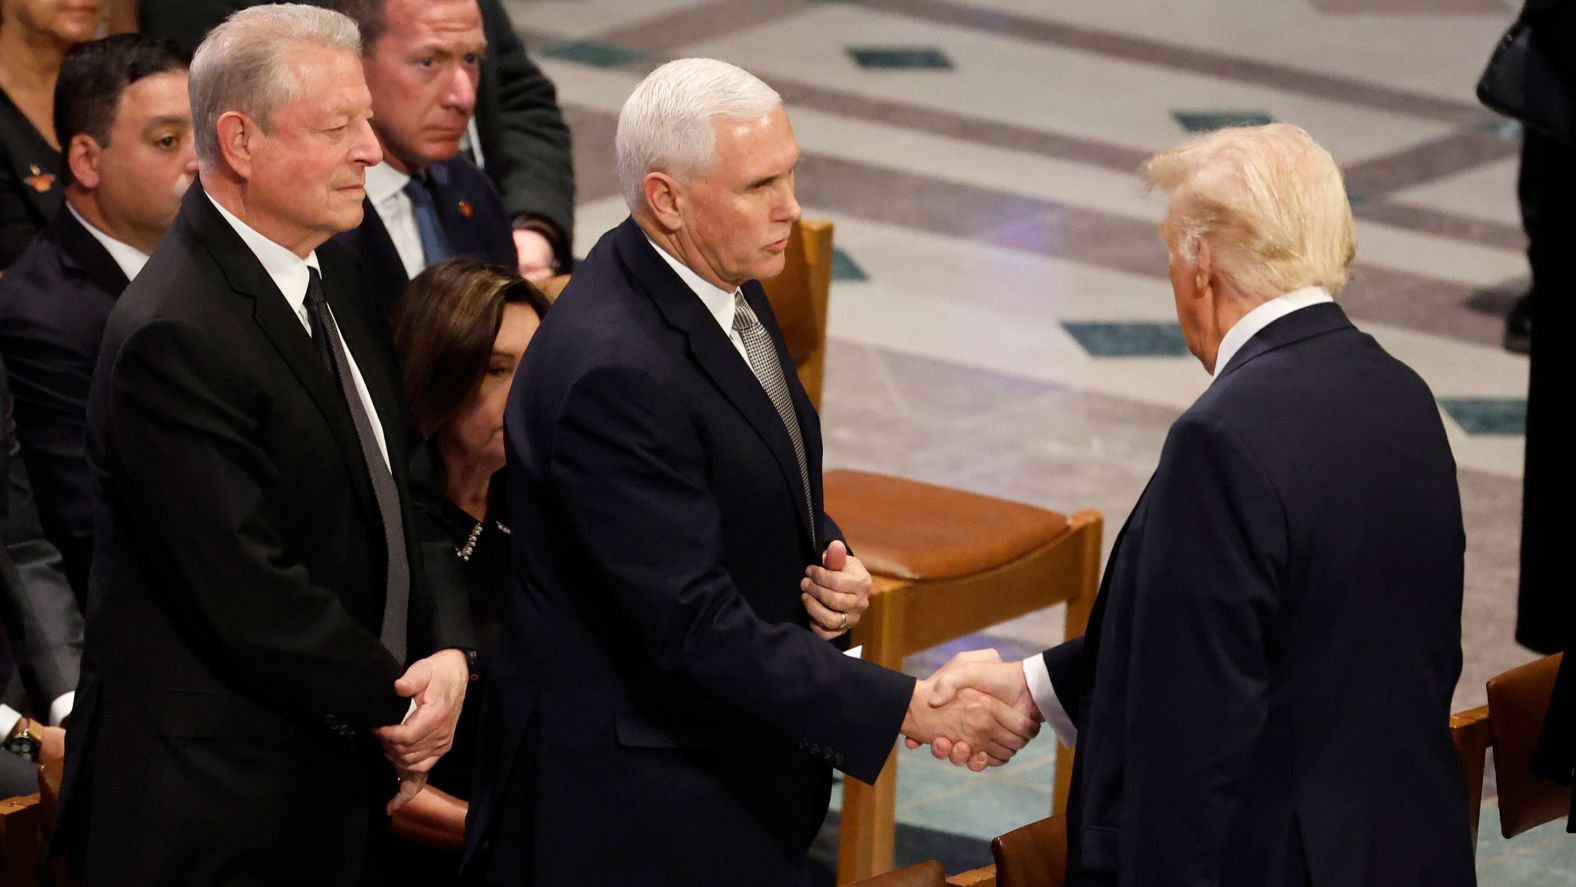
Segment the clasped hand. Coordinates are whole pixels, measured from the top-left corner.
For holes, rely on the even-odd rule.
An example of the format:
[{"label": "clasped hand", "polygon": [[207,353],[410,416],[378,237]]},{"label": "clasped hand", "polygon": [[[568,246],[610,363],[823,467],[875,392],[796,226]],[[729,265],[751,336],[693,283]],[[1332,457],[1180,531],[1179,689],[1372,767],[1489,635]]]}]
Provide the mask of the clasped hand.
[{"label": "clasped hand", "polygon": [[415,796],[426,783],[426,774],[443,754],[450,749],[469,680],[469,666],[464,653],[454,649],[445,649],[415,663],[393,684],[397,694],[415,701],[416,709],[400,724],[378,728],[375,732],[387,758],[394,767],[399,779],[399,791],[386,808],[390,816]]},{"label": "clasped hand", "polygon": [[868,607],[872,584],[871,576],[860,560],[847,552],[846,544],[834,539],[825,549],[822,566],[810,565],[800,583],[802,603],[811,618],[810,629],[825,640],[835,638],[850,630],[857,624]]},{"label": "clasped hand", "polygon": [[917,685],[901,730],[910,749],[929,743],[934,756],[977,771],[1003,764],[1037,735],[1044,718],[1034,703],[1020,662],[1004,663],[993,649],[958,653],[945,666]]}]

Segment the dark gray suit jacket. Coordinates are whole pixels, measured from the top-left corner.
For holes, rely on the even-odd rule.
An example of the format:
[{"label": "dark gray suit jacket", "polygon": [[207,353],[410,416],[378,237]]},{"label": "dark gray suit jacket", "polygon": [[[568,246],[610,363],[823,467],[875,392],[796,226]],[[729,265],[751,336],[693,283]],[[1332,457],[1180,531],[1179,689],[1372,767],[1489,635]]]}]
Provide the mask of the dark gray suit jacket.
[{"label": "dark gray suit jacket", "polygon": [[[0,500],[0,525],[4,532],[4,547],[0,555],[0,647],[7,647],[35,716],[44,721],[56,699],[77,688],[84,622],[66,578],[60,553],[44,539],[25,465],[18,455],[9,390],[4,365],[0,363],[0,474],[6,478],[7,492]],[[0,687],[5,685],[7,676],[0,672]]]}]

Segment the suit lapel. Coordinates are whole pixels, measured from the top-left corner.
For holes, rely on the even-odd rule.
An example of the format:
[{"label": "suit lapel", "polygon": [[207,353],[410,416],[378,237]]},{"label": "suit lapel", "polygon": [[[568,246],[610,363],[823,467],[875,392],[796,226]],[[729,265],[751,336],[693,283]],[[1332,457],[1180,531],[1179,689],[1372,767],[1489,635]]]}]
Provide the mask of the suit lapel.
[{"label": "suit lapel", "polygon": [[46,235],[55,239],[58,244],[63,267],[68,271],[86,278],[97,288],[117,298],[130,283],[118,264],[104,247],[72,214],[69,208],[62,207],[48,226]]},{"label": "suit lapel", "polygon": [[187,192],[183,214],[190,221],[195,237],[210,253],[236,293],[254,300],[254,319],[324,417],[367,517],[376,527],[382,524],[355,429],[342,393],[323,364],[306,329],[250,249],[212,205],[197,183]]},{"label": "suit lapel", "polygon": [[[628,218],[618,231],[618,251],[631,275],[651,296],[670,324],[687,335],[692,356],[712,382],[741,414],[771,452],[788,491],[806,541],[813,545],[814,534],[803,504],[804,496],[796,457],[785,424],[753,371],[698,297],[657,254],[634,220]],[[746,298],[759,317],[771,315],[763,295],[751,299],[752,284],[745,285]],[[779,335],[772,326],[771,330],[780,362],[784,352]],[[785,375],[794,372],[791,362],[784,369]],[[810,457],[808,440],[806,444],[807,469]],[[801,435],[808,433],[801,418]]]}]

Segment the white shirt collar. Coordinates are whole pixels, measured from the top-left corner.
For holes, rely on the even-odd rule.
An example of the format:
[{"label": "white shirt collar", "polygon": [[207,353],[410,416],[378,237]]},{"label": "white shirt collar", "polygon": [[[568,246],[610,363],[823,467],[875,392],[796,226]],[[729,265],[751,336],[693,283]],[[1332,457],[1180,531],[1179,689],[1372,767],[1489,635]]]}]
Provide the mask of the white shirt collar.
[{"label": "white shirt collar", "polygon": [[304,300],[310,276],[308,268],[318,269],[321,276],[321,269],[314,249],[304,260],[288,249],[253,229],[204,192],[205,196],[237,233],[256,257],[297,316],[305,322]]},{"label": "white shirt collar", "polygon": [[365,189],[368,197],[374,205],[379,205],[402,193],[404,186],[412,179],[409,175],[394,168],[385,160],[368,168],[365,173]]},{"label": "white shirt collar", "polygon": [[666,251],[647,235],[648,242],[656,252],[678,275],[699,298],[723,329],[724,333],[731,336],[734,317],[736,312],[735,296],[740,290],[725,291],[707,281]]},{"label": "white shirt collar", "polygon": [[1322,287],[1303,288],[1269,300],[1257,306],[1237,321],[1223,337],[1217,353],[1213,378],[1218,378],[1238,351],[1256,334],[1275,321],[1296,311],[1318,304],[1333,302],[1333,298]]},{"label": "white shirt collar", "polygon": [[75,219],[102,245],[123,272],[128,281],[134,280],[148,261],[149,256],[136,248],[110,236],[89,222],[67,201],[66,206]]}]

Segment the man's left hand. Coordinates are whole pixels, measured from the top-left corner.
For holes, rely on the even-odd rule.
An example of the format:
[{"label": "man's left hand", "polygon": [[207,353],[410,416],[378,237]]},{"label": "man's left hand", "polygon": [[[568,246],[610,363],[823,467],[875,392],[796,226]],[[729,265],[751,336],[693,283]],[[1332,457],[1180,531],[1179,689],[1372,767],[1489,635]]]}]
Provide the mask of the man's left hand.
[{"label": "man's left hand", "polygon": [[536,230],[524,228],[512,231],[517,252],[518,273],[531,283],[539,285],[553,277],[554,253],[552,245],[546,236]]},{"label": "man's left hand", "polygon": [[378,728],[376,734],[384,749],[385,755],[397,769],[425,774],[450,747],[469,681],[469,667],[465,654],[458,649],[445,649],[415,663],[394,684],[397,694],[414,700],[416,708],[402,724]]},{"label": "man's left hand", "polygon": [[823,558],[824,566],[809,566],[806,571],[806,578],[801,581],[802,601],[811,618],[811,629],[819,636],[826,639],[838,637],[855,626],[868,606],[872,583],[870,575],[859,559],[849,554],[843,541],[835,540],[828,545]]}]

